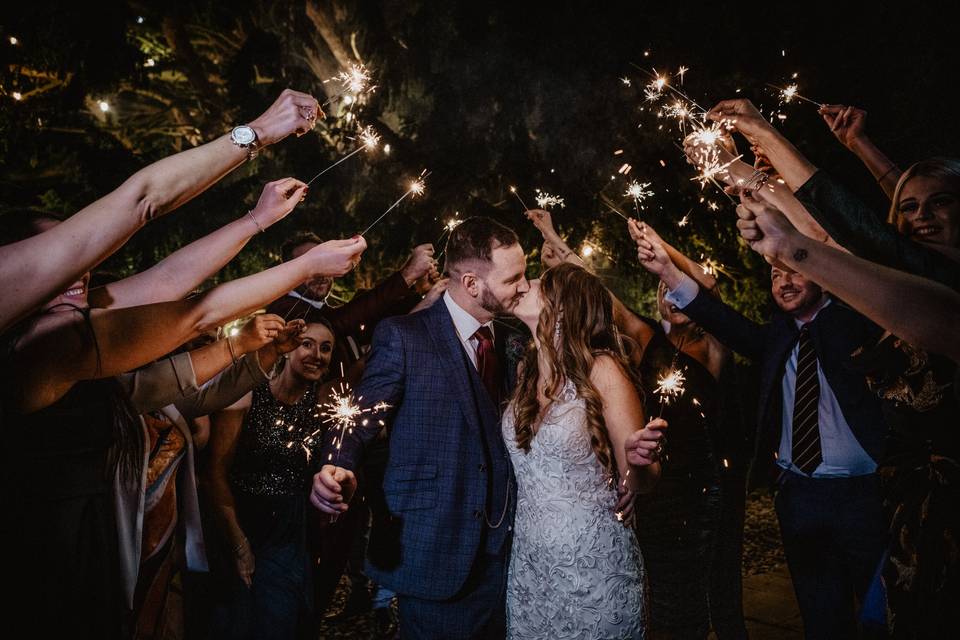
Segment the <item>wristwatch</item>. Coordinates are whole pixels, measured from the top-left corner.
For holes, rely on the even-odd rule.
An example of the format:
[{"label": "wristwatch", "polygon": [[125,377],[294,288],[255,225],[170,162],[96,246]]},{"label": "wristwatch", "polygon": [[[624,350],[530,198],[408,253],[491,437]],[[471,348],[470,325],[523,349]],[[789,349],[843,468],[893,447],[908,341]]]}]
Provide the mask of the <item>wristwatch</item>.
[{"label": "wristwatch", "polygon": [[248,154],[248,159],[254,159],[260,150],[260,142],[254,129],[247,125],[241,125],[234,128],[231,132],[230,136],[231,142],[241,148],[246,150]]}]

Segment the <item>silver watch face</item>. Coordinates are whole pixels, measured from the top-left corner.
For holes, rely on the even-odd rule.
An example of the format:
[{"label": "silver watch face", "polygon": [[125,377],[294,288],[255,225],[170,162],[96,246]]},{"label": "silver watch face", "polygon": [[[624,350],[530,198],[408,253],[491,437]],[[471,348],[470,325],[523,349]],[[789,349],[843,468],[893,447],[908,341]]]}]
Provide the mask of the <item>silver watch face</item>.
[{"label": "silver watch face", "polygon": [[247,146],[253,143],[256,139],[256,135],[253,129],[248,126],[239,126],[234,128],[231,135],[233,142],[242,146]]}]

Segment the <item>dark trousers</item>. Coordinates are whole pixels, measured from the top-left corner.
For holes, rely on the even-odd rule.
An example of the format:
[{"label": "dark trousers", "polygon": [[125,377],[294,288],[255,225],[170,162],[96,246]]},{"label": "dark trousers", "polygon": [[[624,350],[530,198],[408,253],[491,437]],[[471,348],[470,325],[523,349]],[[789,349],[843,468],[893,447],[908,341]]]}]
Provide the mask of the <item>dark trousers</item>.
[{"label": "dark trousers", "polygon": [[497,555],[486,555],[481,552],[463,589],[452,599],[440,601],[422,599],[400,594],[398,598],[399,606],[401,638],[405,640],[439,639],[448,640],[492,640],[505,637],[505,594],[509,549]]},{"label": "dark trousers", "polygon": [[876,570],[884,549],[886,532],[882,515],[878,478],[874,475],[846,478],[808,478],[787,471],[781,480],[775,501],[786,556],[805,629],[806,639],[857,638],[856,601],[861,600]]}]

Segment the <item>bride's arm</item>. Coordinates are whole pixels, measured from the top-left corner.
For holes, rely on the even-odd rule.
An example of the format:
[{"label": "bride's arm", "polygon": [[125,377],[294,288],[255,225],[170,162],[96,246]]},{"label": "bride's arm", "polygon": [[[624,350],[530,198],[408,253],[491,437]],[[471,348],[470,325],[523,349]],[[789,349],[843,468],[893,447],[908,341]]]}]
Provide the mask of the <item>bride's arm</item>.
[{"label": "bride's arm", "polygon": [[[620,479],[625,488],[631,491],[644,493],[652,489],[661,475],[659,462],[651,458],[642,459],[632,454],[631,443],[638,439],[637,435],[649,429],[650,425],[641,431],[637,426],[644,423],[644,413],[641,401],[636,389],[620,365],[610,356],[603,355],[596,358],[591,373],[591,381],[601,396],[603,403],[603,415],[615,458]],[[656,440],[660,438],[658,430]]]}]

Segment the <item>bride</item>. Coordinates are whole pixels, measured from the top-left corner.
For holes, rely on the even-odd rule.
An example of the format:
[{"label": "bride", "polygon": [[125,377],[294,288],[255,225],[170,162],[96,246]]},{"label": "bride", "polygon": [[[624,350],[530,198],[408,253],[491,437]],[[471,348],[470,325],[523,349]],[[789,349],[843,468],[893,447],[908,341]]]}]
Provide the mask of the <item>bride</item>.
[{"label": "bride", "polygon": [[643,408],[630,374],[613,321],[612,298],[599,279],[582,268],[564,263],[545,272],[513,311],[530,328],[535,340],[522,363],[516,393],[502,420],[503,432],[516,474],[518,488],[514,538],[506,594],[508,638],[595,639],[644,638],[646,617],[643,561],[632,529],[623,523],[625,512],[618,512],[618,493],[649,490],[659,477],[659,456],[664,420],[652,420],[643,430]]}]

